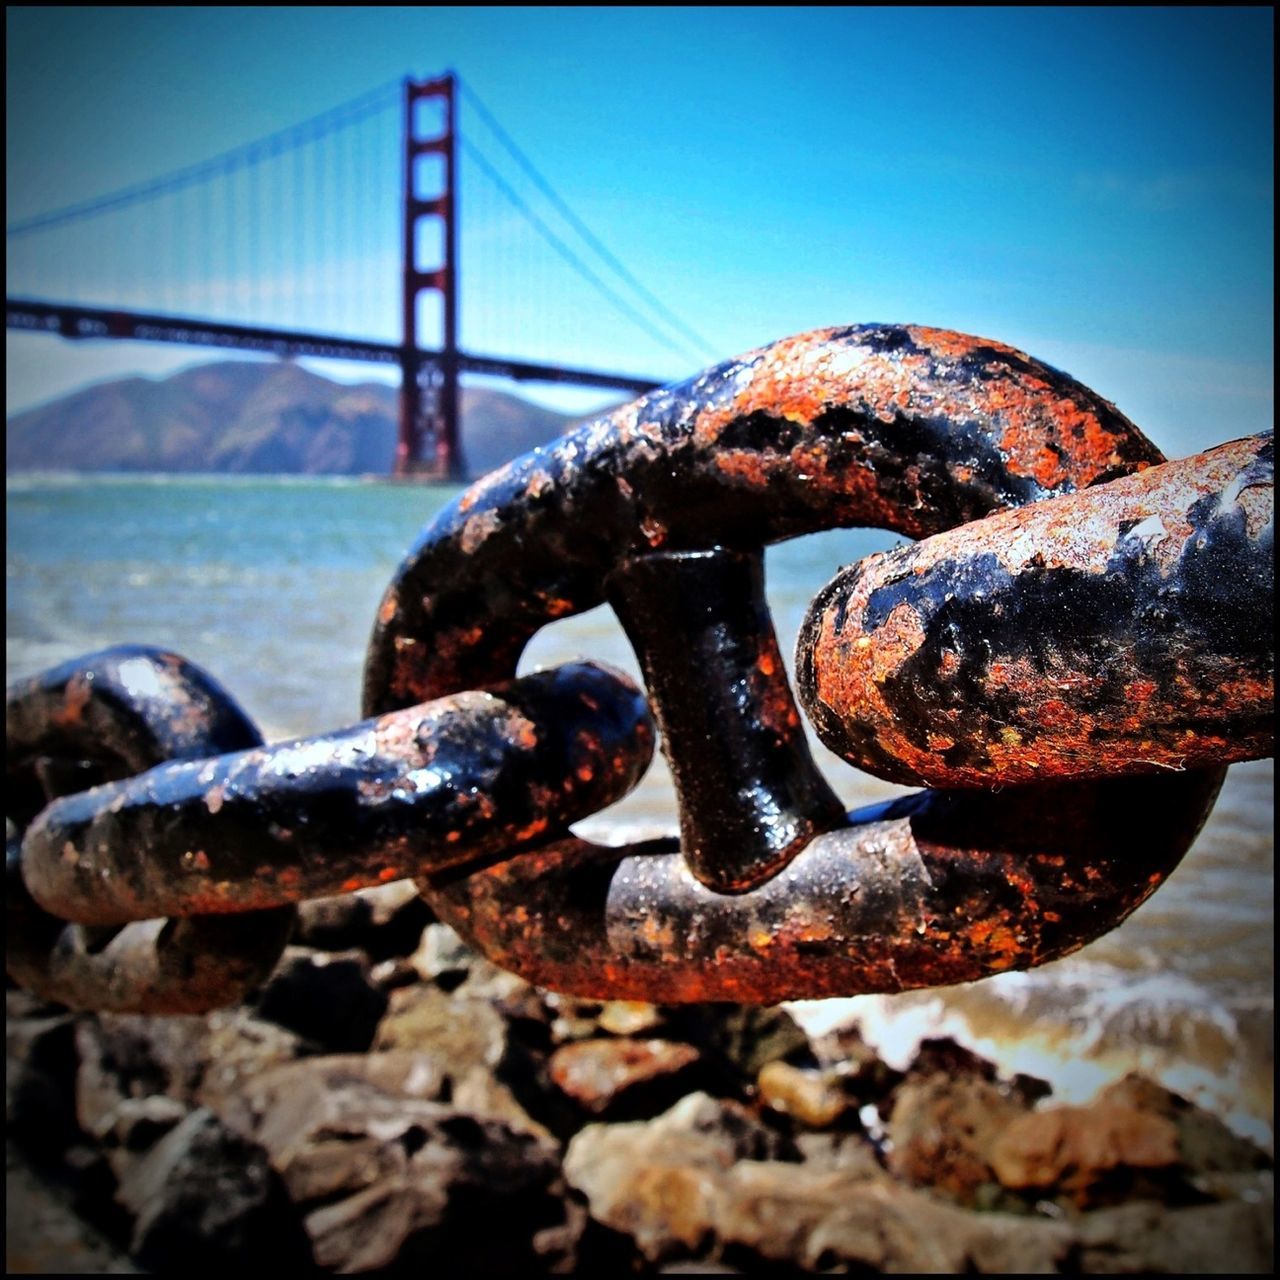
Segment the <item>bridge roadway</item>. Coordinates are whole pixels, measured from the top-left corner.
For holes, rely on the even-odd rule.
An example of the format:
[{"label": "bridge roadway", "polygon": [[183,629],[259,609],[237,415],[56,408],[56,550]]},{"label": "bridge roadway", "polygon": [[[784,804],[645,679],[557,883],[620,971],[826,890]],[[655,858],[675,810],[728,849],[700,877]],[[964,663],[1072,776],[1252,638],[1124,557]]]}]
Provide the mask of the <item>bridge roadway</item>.
[{"label": "bridge roadway", "polygon": [[[283,357],[311,357],[403,365],[406,353],[400,344],[167,315],[144,313],[6,298],[6,327],[20,331],[53,333],[69,339],[123,339],[259,351]],[[505,377],[518,381],[539,381],[619,389],[641,394],[662,385],[655,381],[612,372],[558,366],[461,352],[457,353],[459,371]],[[415,354],[422,365],[441,359],[442,352],[419,348]]]}]

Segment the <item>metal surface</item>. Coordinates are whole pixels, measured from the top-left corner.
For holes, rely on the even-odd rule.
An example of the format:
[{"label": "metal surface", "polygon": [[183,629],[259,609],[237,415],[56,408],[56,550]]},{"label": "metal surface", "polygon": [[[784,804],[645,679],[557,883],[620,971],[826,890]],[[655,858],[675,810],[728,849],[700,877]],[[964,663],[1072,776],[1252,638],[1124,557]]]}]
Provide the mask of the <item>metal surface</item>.
[{"label": "metal surface", "polygon": [[622,560],[653,550],[753,549],[782,539],[837,526],[875,526],[919,538],[1007,508],[1102,482],[1163,460],[1158,450],[1115,408],[1076,381],[1003,344],[919,326],[870,325],[826,330],[786,339],[650,395],[513,462],[473,485],[428,526],[383,598],[366,663],[364,705],[368,716],[512,677],[526,641],[546,623],[603,603],[605,577]]},{"label": "metal surface", "polygon": [[[927,328],[874,325],[790,338],[648,397],[500,470],[465,492],[426,529],[384,596],[366,662],[363,725],[270,748],[204,673],[154,650],[111,651],[18,686],[10,695],[10,815],[26,839],[9,847],[10,974],[56,999],[111,1008],[200,1009],[251,986],[283,943],[293,901],[412,875],[441,917],[498,963],[539,984],[594,997],[761,1002],[957,983],[1063,956],[1115,926],[1171,874],[1210,811],[1227,762],[1273,750],[1272,552],[1274,535],[1270,436],[1169,465],[1132,424],[1083,386],[1005,345]],[[847,817],[812,763],[764,601],[761,550],[766,543],[837,525],[874,525],[926,540],[843,571],[815,602],[798,647],[801,689],[826,741],[880,776],[971,788],[926,792]],[[587,663],[514,679],[523,646],[542,625],[607,600],[617,609],[644,669],[680,800],[681,838],[612,850],[571,836],[568,824],[618,799],[637,782],[653,751],[653,727],[640,692],[623,677]]]},{"label": "metal surface", "polygon": [[[142,646],[121,646],[73,661],[9,688],[6,699],[7,761],[6,816],[19,834],[45,802],[69,787],[76,790],[169,760],[198,757],[261,743],[257,730],[225,691],[204,671],[174,654]],[[235,1002],[271,972],[292,930],[294,908],[249,913],[232,919],[196,918],[179,922],[128,917],[138,922],[105,936],[49,915],[31,898],[23,879],[26,857],[16,838],[6,840],[6,967],[10,978],[45,998],[73,1007],[129,1012],[192,1013]]]},{"label": "metal surface", "polygon": [[851,828],[818,836],[778,876],[746,894],[713,893],[693,877],[673,840],[615,849],[566,840],[465,876],[435,878],[420,885],[440,918],[470,939],[494,962],[540,985],[593,998],[763,1003],[944,985],[1034,966],[1069,953],[1114,927],[1158,888],[1188,849],[1213,805],[1224,771],[1211,769],[1169,778],[1116,779],[1007,789],[1002,794],[926,792],[851,815]]},{"label": "metal surface", "polygon": [[643,664],[679,802],[682,850],[693,875],[709,888],[726,893],[749,889],[772,877],[816,835],[843,823],[843,807],[812,762],[764,597],[762,553],[716,551],[655,553],[625,562],[608,578],[609,595]]},{"label": "metal surface", "polygon": [[814,600],[797,644],[797,676],[803,705],[825,745],[863,769],[898,782],[964,786],[1182,769],[1269,755],[1274,745],[1274,447],[1270,434],[1239,441],[1090,490],[985,519],[888,554],[873,556],[840,573]]},{"label": "metal surface", "polygon": [[38,815],[22,842],[26,888],[44,909],[66,920],[105,926],[155,915],[183,916],[251,911],[401,879],[535,843],[615,801],[634,786],[652,758],[653,734],[644,698],[624,675],[582,662],[527,676],[490,692],[469,692],[384,716],[331,734],[163,766],[134,777],[58,800]]}]

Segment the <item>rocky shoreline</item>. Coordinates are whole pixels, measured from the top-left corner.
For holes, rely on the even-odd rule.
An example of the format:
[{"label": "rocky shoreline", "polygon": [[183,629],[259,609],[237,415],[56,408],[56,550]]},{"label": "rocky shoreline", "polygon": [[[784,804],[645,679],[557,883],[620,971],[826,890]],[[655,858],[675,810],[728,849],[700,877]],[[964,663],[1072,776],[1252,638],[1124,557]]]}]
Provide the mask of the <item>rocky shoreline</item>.
[{"label": "rocky shoreline", "polygon": [[251,1005],[195,1018],[73,1014],[10,990],[7,1023],[9,1272],[222,1271],[233,1264],[284,1265],[296,1274],[405,1274],[424,1265],[467,1274],[894,1271],[1269,1272],[1273,1264],[1271,1159],[1208,1113],[1138,1076],[1117,1082],[1086,1106],[1060,1105],[1042,1080],[998,1077],[994,1066],[948,1040],[926,1041],[906,1071],[893,1071],[852,1031],[810,1039],[783,1009],[589,1002],[537,990],[473,954],[405,884],[305,905],[295,944]]}]

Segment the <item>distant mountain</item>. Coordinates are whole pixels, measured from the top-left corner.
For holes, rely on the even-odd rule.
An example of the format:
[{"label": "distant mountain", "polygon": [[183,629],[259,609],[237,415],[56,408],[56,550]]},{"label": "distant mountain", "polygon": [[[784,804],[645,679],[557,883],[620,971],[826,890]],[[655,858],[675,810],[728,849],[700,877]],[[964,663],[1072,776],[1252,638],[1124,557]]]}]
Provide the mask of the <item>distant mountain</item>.
[{"label": "distant mountain", "polygon": [[[194,367],[161,380],[133,377],[93,386],[7,419],[6,464],[9,470],[41,470],[339,474],[388,473],[395,448],[398,397],[395,388],[379,383],[339,384],[288,362],[222,361]],[[479,475],[563,433],[578,420],[496,390],[464,387],[461,396],[462,450],[468,474]]]}]

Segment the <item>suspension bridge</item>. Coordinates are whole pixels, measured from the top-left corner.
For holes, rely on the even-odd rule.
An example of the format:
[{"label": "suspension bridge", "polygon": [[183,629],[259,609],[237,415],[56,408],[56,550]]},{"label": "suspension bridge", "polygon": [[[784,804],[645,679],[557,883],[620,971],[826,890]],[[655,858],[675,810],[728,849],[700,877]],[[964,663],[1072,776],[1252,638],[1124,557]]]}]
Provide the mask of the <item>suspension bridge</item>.
[{"label": "suspension bridge", "polygon": [[[174,343],[399,366],[401,391],[395,470],[400,475],[454,481],[464,476],[459,440],[459,381],[466,374],[644,392],[706,362],[715,352],[624,265],[561,197],[464,80],[451,73],[428,79],[394,81],[308,121],[155,179],[8,225],[6,327],[76,339],[114,339]],[[621,337],[648,373],[624,373],[599,366]],[[467,342],[460,339],[464,298]]]}]

